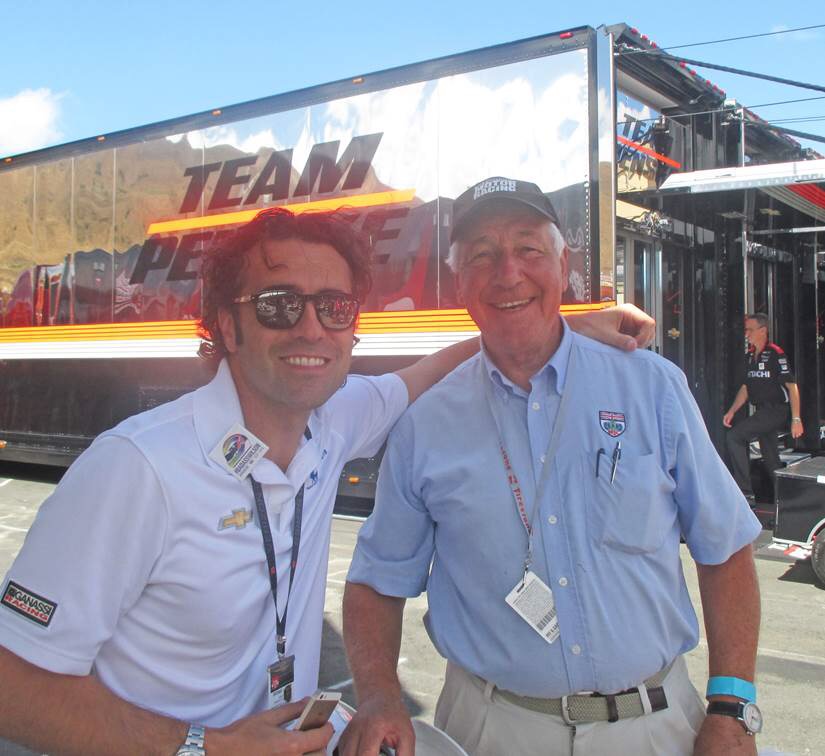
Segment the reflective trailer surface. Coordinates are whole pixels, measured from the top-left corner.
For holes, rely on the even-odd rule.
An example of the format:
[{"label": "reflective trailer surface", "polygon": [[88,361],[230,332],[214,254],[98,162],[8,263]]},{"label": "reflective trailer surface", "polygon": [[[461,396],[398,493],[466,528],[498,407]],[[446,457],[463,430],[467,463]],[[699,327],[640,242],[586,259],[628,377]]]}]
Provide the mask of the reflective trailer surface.
[{"label": "reflective trailer surface", "polygon": [[167,321],[198,318],[201,306],[199,259],[205,246],[215,244],[265,206],[285,205],[298,212],[347,208],[355,223],[368,232],[375,244],[375,285],[365,312],[458,309],[452,277],[445,264],[452,200],[468,186],[488,176],[499,175],[533,181],[553,196],[572,255],[568,303],[585,303],[591,300],[590,175],[588,51],[582,48],[373,91],[54,161],[0,172],[0,308],[4,327]]}]

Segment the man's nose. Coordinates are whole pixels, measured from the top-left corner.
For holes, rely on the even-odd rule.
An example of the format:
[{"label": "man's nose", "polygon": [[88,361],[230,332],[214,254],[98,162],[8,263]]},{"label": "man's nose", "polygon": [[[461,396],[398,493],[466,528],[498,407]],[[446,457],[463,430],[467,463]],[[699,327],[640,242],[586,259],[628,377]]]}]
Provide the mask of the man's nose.
[{"label": "man's nose", "polygon": [[313,341],[322,339],[325,334],[325,330],[318,318],[314,302],[310,300],[306,301],[304,311],[300,319],[293,329],[296,334],[307,340]]},{"label": "man's nose", "polygon": [[504,286],[510,286],[519,282],[523,279],[523,272],[521,260],[514,252],[505,250],[498,257],[496,269],[496,282]]}]

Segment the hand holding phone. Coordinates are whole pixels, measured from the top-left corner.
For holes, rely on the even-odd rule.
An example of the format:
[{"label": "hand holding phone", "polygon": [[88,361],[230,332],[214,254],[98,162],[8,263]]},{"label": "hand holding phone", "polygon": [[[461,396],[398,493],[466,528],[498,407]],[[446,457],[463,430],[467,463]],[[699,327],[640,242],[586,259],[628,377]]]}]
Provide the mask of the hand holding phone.
[{"label": "hand holding phone", "polygon": [[303,731],[317,728],[322,726],[327,722],[341,699],[341,692],[319,690],[312,695],[307,702],[293,729]]}]

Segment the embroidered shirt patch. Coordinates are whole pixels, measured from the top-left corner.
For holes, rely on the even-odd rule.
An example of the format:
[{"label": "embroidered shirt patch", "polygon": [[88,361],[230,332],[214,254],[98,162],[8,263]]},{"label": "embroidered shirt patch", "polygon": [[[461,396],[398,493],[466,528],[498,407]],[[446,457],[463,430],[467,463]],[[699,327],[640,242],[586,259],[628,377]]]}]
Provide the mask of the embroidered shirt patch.
[{"label": "embroidered shirt patch", "polygon": [[626,419],[624,413],[609,411],[599,411],[599,420],[601,428],[611,437],[617,437],[624,433],[626,429]]},{"label": "embroidered shirt patch", "polygon": [[48,627],[53,617],[58,604],[25,588],[21,585],[10,580],[0,600],[1,605],[44,627]]}]

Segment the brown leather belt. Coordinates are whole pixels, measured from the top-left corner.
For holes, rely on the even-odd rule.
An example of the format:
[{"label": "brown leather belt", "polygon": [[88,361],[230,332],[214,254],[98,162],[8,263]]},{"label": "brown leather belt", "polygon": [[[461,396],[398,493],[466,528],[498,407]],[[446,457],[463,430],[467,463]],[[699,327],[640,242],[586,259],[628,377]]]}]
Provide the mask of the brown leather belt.
[{"label": "brown leather belt", "polygon": [[493,694],[523,708],[542,713],[561,716],[567,724],[575,724],[579,722],[616,721],[666,709],[668,705],[665,693],[661,685],[673,665],[673,661],[661,671],[644,682],[644,687],[650,706],[646,707],[643,701],[644,694],[638,687],[612,695],[585,692],[556,698],[538,698],[518,695],[506,690],[495,688]]}]

